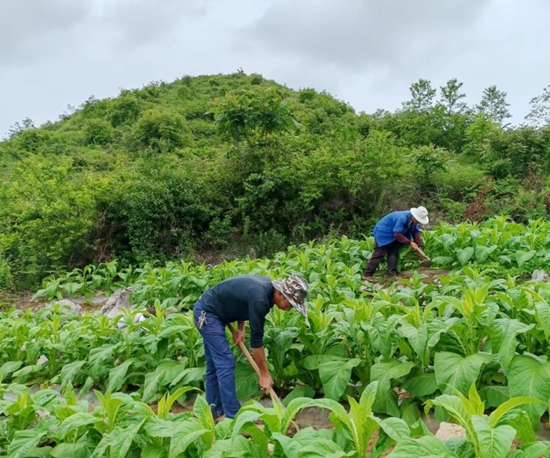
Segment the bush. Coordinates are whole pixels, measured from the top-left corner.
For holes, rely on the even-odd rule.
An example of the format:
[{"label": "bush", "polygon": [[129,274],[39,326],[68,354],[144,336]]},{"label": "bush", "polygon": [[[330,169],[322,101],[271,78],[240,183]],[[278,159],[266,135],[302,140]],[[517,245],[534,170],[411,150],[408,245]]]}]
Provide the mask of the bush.
[{"label": "bush", "polygon": [[0,254],[0,290],[4,290],[9,289],[13,286],[13,278],[10,266],[7,260],[5,260]]},{"label": "bush", "polygon": [[181,115],[162,109],[157,109],[144,112],[136,124],[132,134],[132,138],[133,144],[136,149],[150,149],[158,153],[170,152],[177,148],[185,146],[186,142],[187,127],[184,119]]},{"label": "bush", "polygon": [[114,133],[110,123],[102,119],[95,118],[90,120],[85,124],[84,131],[84,140],[86,144],[93,144],[104,145],[111,142]]}]

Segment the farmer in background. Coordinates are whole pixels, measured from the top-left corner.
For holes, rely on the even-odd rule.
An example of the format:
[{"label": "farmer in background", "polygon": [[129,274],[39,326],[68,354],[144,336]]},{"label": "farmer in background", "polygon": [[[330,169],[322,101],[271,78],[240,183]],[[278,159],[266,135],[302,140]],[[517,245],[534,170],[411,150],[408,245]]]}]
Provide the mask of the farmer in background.
[{"label": "farmer in background", "polygon": [[225,328],[229,323],[238,322],[238,330],[232,335],[236,346],[245,341],[245,320],[250,322],[250,343],[254,359],[260,370],[260,387],[267,392],[273,387],[273,381],[268,369],[263,343],[265,317],[274,304],[284,312],[294,308],[307,318],[307,295],[309,287],[307,282],[299,276],[291,276],[283,280],[273,281],[265,276],[244,275],[228,279],[205,291],[194,306],[194,317],[196,326],[203,337],[206,361],[206,399],[212,409],[213,415],[219,421],[225,417],[234,418],[241,406],[236,394],[235,371],[235,357],[226,338]]},{"label": "farmer in background", "polygon": [[375,241],[375,247],[364,273],[365,280],[371,280],[377,267],[382,260],[387,256],[388,272],[389,277],[394,277],[397,273],[398,252],[405,245],[409,245],[413,250],[418,251],[421,246],[421,240],[420,231],[418,224],[428,224],[429,220],[428,216],[428,212],[425,207],[421,206],[416,208],[412,208],[408,211],[396,211],[389,214],[384,217],[378,222],[374,228],[373,233]]}]

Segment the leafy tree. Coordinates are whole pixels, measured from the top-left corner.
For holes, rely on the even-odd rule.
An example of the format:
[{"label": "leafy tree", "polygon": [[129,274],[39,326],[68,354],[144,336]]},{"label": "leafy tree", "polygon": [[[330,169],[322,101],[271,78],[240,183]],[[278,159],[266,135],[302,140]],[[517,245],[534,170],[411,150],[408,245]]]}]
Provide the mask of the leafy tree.
[{"label": "leafy tree", "polygon": [[538,96],[533,98],[530,102],[531,107],[531,111],[527,114],[525,118],[531,125],[535,126],[541,126],[545,125],[550,124],[550,85],[544,89],[542,94]]},{"label": "leafy tree", "polygon": [[436,95],[436,89],[433,88],[430,81],[422,79],[419,79],[419,81],[411,85],[410,89],[411,95],[411,99],[403,103],[403,108],[406,110],[413,110],[419,112],[426,112],[433,108]]},{"label": "leafy tree", "polygon": [[186,145],[186,131],[185,120],[181,115],[166,110],[158,109],[145,111],[138,120],[133,130],[132,137],[133,143],[135,148],[150,149],[158,153],[165,152],[171,152],[175,149]]},{"label": "leafy tree", "polygon": [[480,103],[476,106],[477,112],[489,116],[494,122],[500,123],[505,119],[512,117],[508,109],[510,104],[506,102],[506,98],[507,92],[499,91],[495,85],[493,85],[484,90]]},{"label": "leafy tree", "polygon": [[441,95],[439,103],[443,108],[446,114],[450,115],[457,114],[464,114],[467,110],[467,104],[463,101],[467,94],[460,92],[463,85],[464,84],[455,78],[448,81],[445,86],[440,87]]}]

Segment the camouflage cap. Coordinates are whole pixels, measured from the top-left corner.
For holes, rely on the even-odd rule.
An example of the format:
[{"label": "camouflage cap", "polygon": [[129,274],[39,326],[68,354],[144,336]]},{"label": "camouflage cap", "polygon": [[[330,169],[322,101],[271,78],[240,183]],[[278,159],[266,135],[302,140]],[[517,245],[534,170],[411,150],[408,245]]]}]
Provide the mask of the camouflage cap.
[{"label": "camouflage cap", "polygon": [[281,292],[294,308],[304,316],[307,317],[307,297],[309,289],[309,286],[306,280],[301,277],[296,275],[293,275],[283,280],[273,280],[272,283],[275,289]]}]

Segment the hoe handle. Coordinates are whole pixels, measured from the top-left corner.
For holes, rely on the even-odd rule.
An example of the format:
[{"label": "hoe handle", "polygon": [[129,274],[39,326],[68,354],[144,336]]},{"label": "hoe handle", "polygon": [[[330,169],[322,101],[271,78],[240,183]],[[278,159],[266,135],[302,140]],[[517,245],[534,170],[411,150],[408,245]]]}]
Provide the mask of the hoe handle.
[{"label": "hoe handle", "polygon": [[[261,375],[260,370],[254,359],[245,345],[242,341],[238,346],[244,354],[249,362],[259,377]],[[281,402],[279,398],[273,389],[274,388],[270,388],[269,393],[273,400],[281,405]],[[231,323],[228,324],[230,330],[233,335],[237,332]]]},{"label": "hoe handle", "polygon": [[423,251],[419,246],[416,250],[418,254],[419,254],[424,258],[428,260],[430,259]]}]

